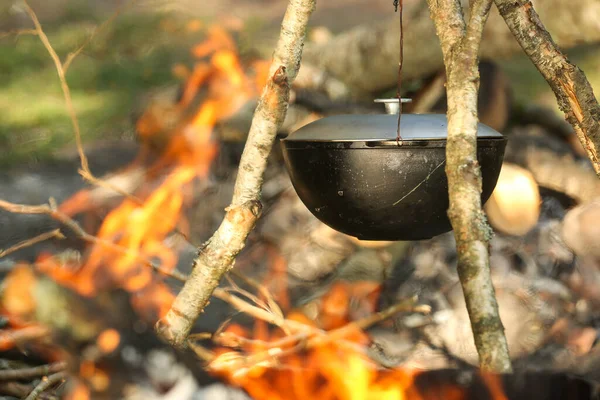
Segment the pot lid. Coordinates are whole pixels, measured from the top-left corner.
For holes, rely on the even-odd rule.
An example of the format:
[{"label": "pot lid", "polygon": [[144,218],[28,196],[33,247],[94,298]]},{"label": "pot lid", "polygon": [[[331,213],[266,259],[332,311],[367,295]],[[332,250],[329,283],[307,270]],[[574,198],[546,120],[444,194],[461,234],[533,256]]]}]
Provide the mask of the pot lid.
[{"label": "pot lid", "polygon": [[[369,114],[365,115],[355,114],[339,115],[323,118],[306,125],[292,133],[283,140],[288,141],[344,142],[359,141],[395,141],[397,134],[397,115],[389,114]],[[445,114],[403,114],[401,120],[400,133],[403,141],[412,140],[447,140],[447,119]],[[501,134],[486,125],[479,123],[477,138],[504,138]]]}]

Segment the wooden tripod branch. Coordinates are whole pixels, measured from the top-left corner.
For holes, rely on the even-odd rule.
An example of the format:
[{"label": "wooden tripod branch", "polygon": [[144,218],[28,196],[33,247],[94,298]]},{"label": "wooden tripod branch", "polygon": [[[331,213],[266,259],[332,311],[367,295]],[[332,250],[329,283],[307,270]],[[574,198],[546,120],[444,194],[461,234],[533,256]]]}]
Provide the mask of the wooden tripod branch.
[{"label": "wooden tripod branch", "polygon": [[282,25],[280,37],[274,53],[270,73],[270,78],[262,94],[253,118],[249,134],[240,163],[235,185],[233,198],[225,217],[218,229],[201,250],[195,260],[191,275],[174,301],[170,310],[157,324],[158,333],[173,345],[183,346],[196,319],[205,307],[224,274],[232,268],[237,256],[243,248],[248,235],[253,228],[260,214],[261,209],[260,196],[267,159],[279,128],[284,121],[288,106],[290,86],[298,73],[308,21],[317,0],[290,0]]},{"label": "wooden tripod branch", "polygon": [[560,108],[565,114],[567,120],[571,123],[597,174],[600,178],[600,106],[594,95],[593,90],[583,71],[569,61],[554,42],[529,0],[494,0],[498,10],[516,39],[534,64],[547,81],[555,94]]},{"label": "wooden tripod branch", "polygon": [[450,207],[448,213],[455,234],[458,257],[457,267],[465,298],[481,368],[497,372],[510,372],[511,366],[507,344],[491,279],[488,249],[491,232],[481,207],[482,176],[477,159],[477,99],[479,82],[478,61],[479,50],[483,29],[491,8],[492,0],[471,0],[470,19],[467,24],[464,18],[460,0],[427,0],[441,45],[447,76],[448,110],[448,128],[446,173],[448,178]]}]

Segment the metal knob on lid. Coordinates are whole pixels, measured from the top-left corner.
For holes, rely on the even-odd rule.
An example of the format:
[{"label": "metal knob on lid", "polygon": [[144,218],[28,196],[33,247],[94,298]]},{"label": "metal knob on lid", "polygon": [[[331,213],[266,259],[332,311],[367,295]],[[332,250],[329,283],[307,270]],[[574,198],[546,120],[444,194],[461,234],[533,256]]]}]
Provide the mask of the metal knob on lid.
[{"label": "metal knob on lid", "polygon": [[[377,103],[384,103],[385,108],[387,114],[398,114],[400,108],[399,105],[399,99],[397,98],[389,98],[385,99],[375,99],[374,102]],[[411,103],[413,99],[407,98],[402,98],[402,103]]]}]

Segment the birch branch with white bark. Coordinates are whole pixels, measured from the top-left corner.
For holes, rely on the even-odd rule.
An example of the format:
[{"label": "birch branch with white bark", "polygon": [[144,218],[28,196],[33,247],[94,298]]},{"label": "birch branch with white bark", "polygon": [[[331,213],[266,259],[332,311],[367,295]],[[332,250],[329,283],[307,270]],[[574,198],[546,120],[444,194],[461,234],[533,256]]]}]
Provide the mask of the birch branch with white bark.
[{"label": "birch branch with white bark", "polygon": [[270,73],[271,77],[262,93],[259,103],[254,115],[248,137],[240,163],[235,185],[233,198],[223,221],[217,230],[200,251],[194,262],[192,273],[173,303],[167,314],[157,324],[158,333],[173,345],[184,346],[195,321],[207,304],[223,275],[233,267],[236,258],[243,248],[248,235],[254,227],[261,211],[260,195],[268,157],[278,130],[285,118],[288,106],[290,87],[298,72],[309,18],[315,8],[316,0],[290,0],[282,25],[279,39],[273,57]]}]

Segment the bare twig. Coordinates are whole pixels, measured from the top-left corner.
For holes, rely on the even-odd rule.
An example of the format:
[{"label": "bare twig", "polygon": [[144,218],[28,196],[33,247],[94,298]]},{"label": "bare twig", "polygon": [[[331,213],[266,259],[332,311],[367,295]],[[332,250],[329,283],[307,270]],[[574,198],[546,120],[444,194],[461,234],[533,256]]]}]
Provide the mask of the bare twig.
[{"label": "bare twig", "polygon": [[41,381],[34,389],[26,398],[25,400],[34,400],[38,398],[44,391],[50,388],[59,382],[64,380],[67,378],[67,374],[64,372],[59,372],[52,375],[45,377],[43,377]]},{"label": "bare twig", "polygon": [[203,361],[208,364],[214,360],[216,356],[213,352],[193,341],[191,335],[188,340],[187,343],[191,350]]},{"label": "bare twig", "polygon": [[83,150],[80,127],[73,104],[69,86],[66,81],[65,71],[59,57],[53,48],[38,19],[37,16],[26,0],[23,0],[25,8],[31,19],[35,27],[36,32],[53,61],[58,75],[63,93],[66,106],[73,125],[77,147],[81,161],[82,169],[87,171],[89,170],[88,161]]},{"label": "bare twig", "polygon": [[146,258],[129,249],[109,241],[97,237],[88,233],[75,221],[65,214],[58,210],[52,198],[49,205],[37,205],[33,206],[11,203],[0,199],[0,208],[4,209],[10,212],[22,214],[45,214],[67,226],[70,230],[80,238],[90,243],[112,249],[124,254],[128,254],[132,255],[140,262],[167,276],[172,277],[180,281],[185,282],[187,277],[179,271],[166,269],[152,262]]},{"label": "bare twig", "polygon": [[359,329],[360,330],[364,330],[397,314],[403,312],[410,312],[424,314],[429,314],[431,311],[431,307],[427,305],[414,305],[415,298],[389,307],[383,310],[356,321],[351,322],[345,326],[328,332],[334,338],[337,336],[341,337],[346,335],[350,331]]},{"label": "bare twig", "polygon": [[221,288],[214,288],[213,296],[226,302],[239,311],[243,312],[270,323],[279,327],[285,330],[289,330],[286,320],[282,317],[276,314],[259,307],[254,306],[248,303],[236,296]]},{"label": "bare twig", "polygon": [[482,33],[493,0],[474,0],[470,2],[470,18],[467,25],[464,19],[460,0],[428,0],[429,6],[441,44],[447,76],[448,110],[448,133],[446,157],[446,173],[448,178],[450,205],[448,215],[453,227],[457,245],[458,261],[457,267],[465,298],[481,368],[499,372],[507,372],[512,369],[506,340],[491,279],[488,249],[491,232],[481,208],[481,193],[482,181],[480,168],[477,159],[477,97],[479,77],[478,66],[478,56]]},{"label": "bare twig", "polygon": [[223,332],[212,336],[213,342],[221,346],[228,347],[240,347],[246,345],[253,345],[265,348],[283,348],[304,340],[308,338],[308,337],[317,333],[322,333],[321,331],[309,327],[304,331],[284,336],[283,338],[272,341],[248,338],[231,332]]},{"label": "bare twig", "polygon": [[[90,243],[112,249],[120,252],[124,254],[133,254],[138,261],[160,273],[185,283],[188,277],[179,271],[166,269],[156,264],[144,257],[129,249],[87,233],[78,223],[65,214],[59,211],[53,201],[51,200],[49,205],[37,205],[33,206],[11,203],[0,199],[0,208],[4,209],[10,212],[24,214],[45,214],[64,224],[78,237]],[[278,306],[273,307],[269,301],[269,309],[262,308],[251,304],[221,288],[215,288],[213,295],[226,302],[239,311],[253,316],[258,319],[264,320],[281,328],[286,332],[292,330],[294,326],[298,328],[299,324],[292,321],[288,321],[283,318],[281,310]],[[272,298],[268,291],[259,284],[247,278],[245,279],[260,288],[260,292],[268,298]],[[265,306],[261,301],[259,306]]]},{"label": "bare twig", "polygon": [[[108,181],[108,180],[95,177],[92,173],[88,168],[84,168],[82,162],[82,168],[78,171],[82,178],[87,181],[91,184],[105,189],[108,189],[119,194],[139,205],[143,204],[143,201],[137,197],[118,186]],[[81,148],[80,154],[84,154],[83,152],[83,148]],[[87,164],[87,158],[86,160],[86,166]]]},{"label": "bare twig", "polygon": [[315,0],[290,0],[282,25],[279,41],[275,50],[270,71],[270,78],[263,92],[254,116],[248,137],[240,163],[239,172],[236,180],[232,202],[221,225],[197,257],[190,277],[176,298],[171,309],[156,326],[161,335],[174,345],[184,345],[194,322],[206,305],[223,275],[232,268],[236,257],[243,248],[248,235],[253,228],[261,211],[260,194],[262,189],[263,175],[269,154],[278,129],[284,121],[288,105],[290,86],[298,72],[308,20],[315,6]]},{"label": "bare twig", "polygon": [[32,29],[20,29],[18,30],[12,30],[8,31],[0,32],[0,39],[2,39],[6,37],[12,36],[29,35],[37,35],[38,33],[36,30]]},{"label": "bare twig", "polygon": [[38,243],[52,238],[56,238],[63,239],[64,237],[58,228],[54,230],[49,232],[43,233],[33,238],[22,241],[4,250],[0,250],[0,258],[4,257],[16,251],[33,245]]},{"label": "bare twig", "polygon": [[4,395],[13,396],[19,398],[25,398],[31,391],[33,387],[29,384],[24,384],[17,382],[0,382],[0,392]]},{"label": "bare twig", "polygon": [[[60,58],[52,46],[41,25],[34,11],[28,4],[26,0],[23,0],[27,11],[35,26],[34,34],[38,35],[52,59],[54,63],[60,82],[66,105],[74,131],[77,150],[80,159],[81,167],[78,172],[84,180],[93,185],[118,193],[138,205],[144,204],[142,200],[113,183],[107,180],[96,177],[89,168],[89,163],[84,151],[79,122],[72,100],[70,89],[66,80],[66,73],[68,68],[73,61],[93,39],[95,35],[117,18],[123,11],[133,5],[138,0],[130,0],[117,9],[111,16],[99,26],[93,32],[82,45],[73,52],[69,53],[64,63],[61,62]],[[179,222],[176,231],[187,239],[185,234],[179,229]],[[161,215],[156,217],[163,218]]]},{"label": "bare twig", "polygon": [[68,54],[63,64],[63,68],[65,75],[68,70],[70,66],[73,61],[92,41],[97,34],[102,31],[105,27],[109,25],[125,10],[132,6],[137,0],[130,0],[125,3],[121,5],[114,11],[112,15],[93,30],[93,31],[86,39],[77,49],[73,51]]},{"label": "bare twig", "polygon": [[0,370],[0,381],[13,380],[18,380],[32,378],[42,376],[59,372],[65,370],[67,366],[66,362],[57,362],[57,363],[35,367],[18,369],[10,370]]},{"label": "bare twig", "polygon": [[[237,285],[237,283],[230,278],[228,274],[224,276],[232,288],[227,291],[232,291],[237,293],[248,299],[259,307],[267,311],[269,308],[265,302],[261,300],[255,295],[243,289]],[[283,316],[282,314],[279,315]]]},{"label": "bare twig", "polygon": [[556,96],[559,106],[574,129],[581,143],[593,165],[597,175],[600,177],[600,107],[591,86],[584,73],[567,59],[552,39],[529,0],[494,0],[499,11],[512,33],[531,60],[550,85]]},{"label": "bare twig", "polygon": [[236,270],[231,270],[230,273],[250,286],[254,287],[258,292],[261,295],[266,299],[268,307],[275,313],[283,317],[283,312],[275,300],[272,295],[266,287],[255,280],[249,277],[248,277]]},{"label": "bare twig", "polygon": [[[50,56],[54,64],[58,75],[66,106],[73,128],[75,135],[76,146],[80,160],[81,166],[79,173],[83,178],[93,184],[110,189],[140,204],[140,200],[115,185],[94,176],[89,167],[89,163],[84,151],[83,146],[81,131],[78,118],[73,103],[70,89],[66,80],[66,69],[77,55],[83,50],[83,46],[77,49],[67,57],[67,61],[64,65],[52,46],[39,21],[34,11],[29,5],[26,0],[23,0],[26,10],[35,26],[35,32],[39,37]],[[109,20],[116,18],[121,10],[119,9]],[[106,24],[102,24],[99,29],[103,28]],[[91,41],[93,35],[88,39]],[[83,44],[87,45],[89,41]]]},{"label": "bare twig", "polygon": [[209,365],[209,368],[217,369],[221,369],[222,365],[231,370],[235,370],[241,368],[250,368],[266,361],[272,361],[301,350],[309,349],[318,346],[334,341],[350,346],[354,344],[343,342],[347,336],[360,330],[363,330],[375,324],[383,321],[400,312],[413,312],[426,314],[430,312],[430,307],[426,305],[421,305],[413,306],[414,300],[410,300],[392,306],[382,311],[368,316],[360,320],[351,322],[337,329],[329,331],[325,331],[305,325],[294,334],[269,343],[265,343],[266,350],[243,357],[233,357],[225,364],[220,364],[219,358],[216,365]]},{"label": "bare twig", "polygon": [[4,330],[0,331],[0,351],[4,351],[12,348],[15,346],[28,341],[48,337],[50,333],[49,329],[42,326],[36,325],[14,330]]}]

